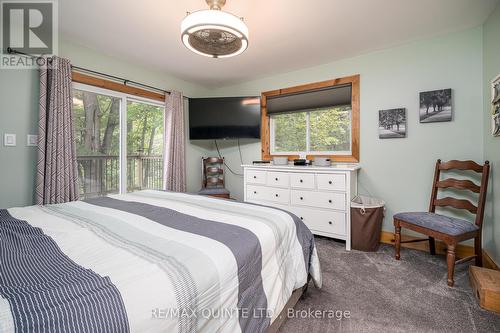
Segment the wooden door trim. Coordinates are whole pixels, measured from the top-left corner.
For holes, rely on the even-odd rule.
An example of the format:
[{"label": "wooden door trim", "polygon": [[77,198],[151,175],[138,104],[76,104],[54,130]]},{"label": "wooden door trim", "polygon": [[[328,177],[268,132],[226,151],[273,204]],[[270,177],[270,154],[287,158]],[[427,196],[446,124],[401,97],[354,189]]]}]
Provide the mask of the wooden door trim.
[{"label": "wooden door trim", "polygon": [[75,82],[89,85],[101,88],[119,92],[144,98],[162,102],[165,102],[166,98],[165,94],[163,94],[131,86],[97,77],[88,75],[73,71],[72,74],[72,81]]}]

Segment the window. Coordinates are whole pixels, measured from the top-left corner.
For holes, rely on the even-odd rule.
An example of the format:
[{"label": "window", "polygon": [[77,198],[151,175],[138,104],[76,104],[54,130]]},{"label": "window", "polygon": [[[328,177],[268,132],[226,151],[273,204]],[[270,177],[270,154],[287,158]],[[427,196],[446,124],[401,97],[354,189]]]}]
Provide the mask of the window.
[{"label": "window", "polygon": [[359,75],[354,76],[262,93],[262,160],[270,160],[274,156],[288,156],[291,160],[303,155],[312,158],[319,155],[331,157],[336,162],[359,162]]},{"label": "window", "polygon": [[318,109],[305,112],[300,112],[277,114],[270,117],[271,123],[271,153],[275,155],[300,154],[328,155],[337,154],[349,155],[352,153],[351,146],[351,106],[346,106]]},{"label": "window", "polygon": [[163,185],[163,162],[164,108],[160,103],[113,91],[80,84],[74,84],[73,95],[73,109],[75,120],[75,124],[78,172],[80,181],[80,193],[82,198],[86,198],[116,193],[121,193],[145,189],[161,189]]}]

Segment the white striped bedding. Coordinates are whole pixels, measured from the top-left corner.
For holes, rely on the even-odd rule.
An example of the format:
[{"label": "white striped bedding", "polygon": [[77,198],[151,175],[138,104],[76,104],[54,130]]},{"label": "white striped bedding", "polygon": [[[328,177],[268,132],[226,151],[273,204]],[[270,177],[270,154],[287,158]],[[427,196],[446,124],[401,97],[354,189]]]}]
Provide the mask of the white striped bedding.
[{"label": "white striped bedding", "polygon": [[[96,274],[95,279],[105,284],[107,278],[118,291],[125,313],[126,325],[110,324],[114,331],[149,332],[210,332],[245,333],[264,332],[281,311],[294,290],[305,285],[310,274],[316,286],[321,287],[320,265],[312,236],[307,228],[295,217],[286,212],[272,208],[194,195],[155,191],[143,191],[109,198],[54,205],[7,209],[8,214],[14,219],[27,222],[31,227],[40,228],[74,264]],[[14,301],[6,296],[5,288],[0,290],[0,333],[19,331],[18,315],[12,310]],[[42,319],[50,331],[60,331],[48,313],[45,318],[34,316],[23,319],[27,327],[36,327]],[[82,316],[72,324],[72,331],[83,331],[95,324],[96,330],[108,331],[96,323],[79,323],[92,316]],[[89,307],[99,300],[88,298]],[[111,320],[118,321],[116,314]]]}]

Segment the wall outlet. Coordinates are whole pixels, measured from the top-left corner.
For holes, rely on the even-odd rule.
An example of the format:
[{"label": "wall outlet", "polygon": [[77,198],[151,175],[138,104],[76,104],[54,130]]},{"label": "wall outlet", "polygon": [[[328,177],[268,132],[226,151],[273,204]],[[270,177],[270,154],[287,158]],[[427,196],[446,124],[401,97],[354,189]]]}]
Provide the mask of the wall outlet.
[{"label": "wall outlet", "polygon": [[4,134],[4,146],[16,146],[16,134]]},{"label": "wall outlet", "polygon": [[27,135],[27,146],[37,146],[38,144],[38,136],[36,135]]}]

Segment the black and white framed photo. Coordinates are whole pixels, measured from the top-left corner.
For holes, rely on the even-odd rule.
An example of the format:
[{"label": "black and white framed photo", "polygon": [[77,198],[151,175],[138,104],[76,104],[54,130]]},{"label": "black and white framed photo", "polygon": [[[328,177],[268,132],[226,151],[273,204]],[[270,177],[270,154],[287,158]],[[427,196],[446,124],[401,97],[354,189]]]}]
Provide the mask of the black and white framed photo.
[{"label": "black and white framed photo", "polygon": [[440,90],[430,91],[420,93],[420,123],[445,122],[452,121],[453,116],[452,103],[452,89],[444,89]]},{"label": "black and white framed photo", "polygon": [[492,135],[496,137],[500,137],[500,75],[498,75],[492,82]]},{"label": "black and white framed photo", "polygon": [[399,109],[379,110],[379,139],[400,138],[405,138],[407,131],[407,125],[406,108],[397,108]]}]

